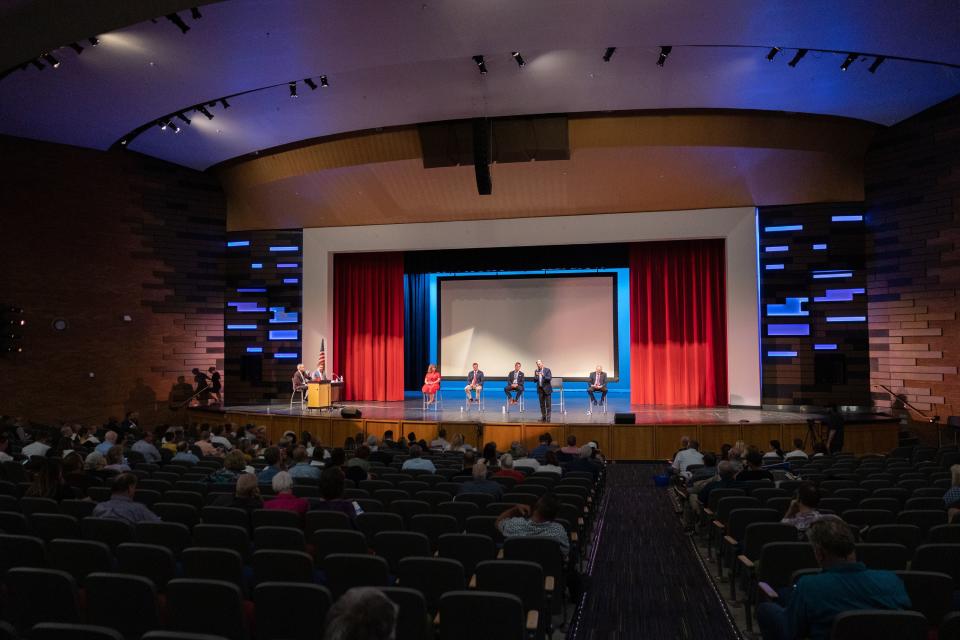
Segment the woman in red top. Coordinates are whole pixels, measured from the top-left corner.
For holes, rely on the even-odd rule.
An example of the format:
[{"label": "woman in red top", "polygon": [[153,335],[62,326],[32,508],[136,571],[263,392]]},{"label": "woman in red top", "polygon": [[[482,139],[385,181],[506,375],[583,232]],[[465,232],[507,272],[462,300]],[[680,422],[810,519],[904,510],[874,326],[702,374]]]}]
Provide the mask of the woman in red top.
[{"label": "woman in red top", "polygon": [[424,384],[421,391],[426,395],[428,405],[434,403],[436,400],[436,394],[440,387],[440,383],[441,377],[434,364],[430,364],[426,375],[424,379]]},{"label": "woman in red top", "polygon": [[281,471],[272,478],[272,487],[276,493],[275,497],[265,502],[263,508],[273,510],[289,510],[297,513],[302,516],[306,513],[309,508],[309,503],[307,499],[295,497],[292,492],[293,484],[293,478],[285,471]]}]

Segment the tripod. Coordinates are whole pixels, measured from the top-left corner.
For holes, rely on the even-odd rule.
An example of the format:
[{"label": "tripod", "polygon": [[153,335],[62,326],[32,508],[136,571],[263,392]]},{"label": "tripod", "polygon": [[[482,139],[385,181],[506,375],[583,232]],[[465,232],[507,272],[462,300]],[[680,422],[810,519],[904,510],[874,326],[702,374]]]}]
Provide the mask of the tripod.
[{"label": "tripod", "polygon": [[807,419],[807,432],[804,437],[803,447],[805,451],[809,447],[811,447],[818,443],[824,441],[822,430],[823,425],[822,422],[814,419]]}]

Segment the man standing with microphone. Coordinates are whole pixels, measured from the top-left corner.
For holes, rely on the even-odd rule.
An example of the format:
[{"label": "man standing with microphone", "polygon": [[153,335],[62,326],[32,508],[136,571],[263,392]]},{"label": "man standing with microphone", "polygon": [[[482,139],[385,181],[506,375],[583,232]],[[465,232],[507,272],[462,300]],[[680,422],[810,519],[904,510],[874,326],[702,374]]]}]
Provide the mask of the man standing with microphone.
[{"label": "man standing with microphone", "polygon": [[536,363],[535,377],[537,382],[537,390],[541,411],[541,421],[549,421],[551,416],[552,376],[551,370],[545,367],[540,359]]}]

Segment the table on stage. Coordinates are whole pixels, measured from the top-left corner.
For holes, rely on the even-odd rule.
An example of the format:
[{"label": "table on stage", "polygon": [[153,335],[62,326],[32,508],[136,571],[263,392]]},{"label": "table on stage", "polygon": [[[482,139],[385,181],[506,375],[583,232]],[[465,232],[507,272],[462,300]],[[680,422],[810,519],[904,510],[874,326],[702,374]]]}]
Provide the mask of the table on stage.
[{"label": "table on stage", "polygon": [[328,380],[312,380],[308,382],[307,397],[307,409],[321,409],[331,408],[334,403],[340,401],[342,396],[343,382],[332,382]]}]

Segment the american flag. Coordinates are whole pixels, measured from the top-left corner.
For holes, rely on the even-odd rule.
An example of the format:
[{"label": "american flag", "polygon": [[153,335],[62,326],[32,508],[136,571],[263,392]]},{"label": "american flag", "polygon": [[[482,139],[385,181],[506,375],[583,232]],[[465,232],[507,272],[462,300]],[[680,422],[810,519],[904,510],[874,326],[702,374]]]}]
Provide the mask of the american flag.
[{"label": "american flag", "polygon": [[325,350],[324,341],[322,338],[321,343],[321,348],[319,356],[317,368],[321,370],[325,370]]}]

